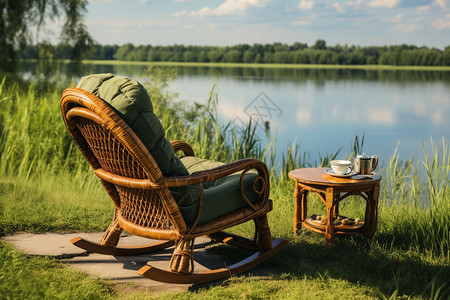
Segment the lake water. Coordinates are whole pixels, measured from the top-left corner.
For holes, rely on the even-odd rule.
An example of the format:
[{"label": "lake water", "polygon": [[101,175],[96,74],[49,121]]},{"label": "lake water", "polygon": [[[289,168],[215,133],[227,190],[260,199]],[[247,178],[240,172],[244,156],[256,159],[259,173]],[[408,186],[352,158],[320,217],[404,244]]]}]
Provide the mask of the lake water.
[{"label": "lake water", "polygon": [[[259,125],[258,134],[265,144],[266,136],[263,123],[269,122],[271,137],[277,136],[277,152],[282,152],[292,143],[301,144],[300,150],[309,154],[311,162],[315,162],[321,156],[338,151],[342,147],[337,158],[346,159],[351,154],[354,137],[365,135],[364,151],[371,155],[378,154],[381,164],[386,164],[391,158],[399,142],[398,153],[401,159],[406,160],[411,156],[422,159],[423,155],[422,140],[428,148],[431,138],[440,149],[443,136],[448,144],[450,136],[450,72],[409,71],[284,69],[214,68],[184,67],[176,69],[178,76],[169,86],[169,91],[179,93],[178,99],[192,103],[196,102],[205,103],[215,83],[218,97],[218,112],[223,121],[247,122],[251,116]],[[139,80],[145,80],[147,68],[138,66],[97,66],[96,72],[112,72],[120,75],[133,77]]]}]

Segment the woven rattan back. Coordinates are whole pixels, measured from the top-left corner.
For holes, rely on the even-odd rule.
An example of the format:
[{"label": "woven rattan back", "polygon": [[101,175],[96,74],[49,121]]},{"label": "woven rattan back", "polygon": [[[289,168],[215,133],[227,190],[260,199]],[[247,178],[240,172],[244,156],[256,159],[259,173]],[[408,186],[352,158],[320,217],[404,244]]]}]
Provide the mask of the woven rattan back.
[{"label": "woven rattan back", "polygon": [[64,120],[70,134],[102,182],[118,209],[119,221],[124,223],[125,227],[132,227],[128,231],[135,229],[143,235],[149,237],[161,237],[165,234],[173,235],[185,230],[186,226],[180,214],[175,201],[164,183],[164,177],[151,155],[139,139],[129,127],[109,105],[94,95],[80,89],[72,88],[65,90],[61,101],[61,108]]},{"label": "woven rattan back", "polygon": [[[109,131],[91,120],[80,117],[77,122],[77,126],[104,171],[108,172],[132,179],[146,179],[148,177],[142,165],[130,152],[120,140]],[[122,217],[135,224],[141,226],[159,229],[170,229],[171,225],[167,214],[164,209],[163,201],[161,199],[159,190],[150,189],[130,188],[116,184],[115,186],[119,194],[121,213]]]},{"label": "woven rattan back", "polygon": [[106,129],[93,121],[86,118],[79,117],[76,124],[81,133],[89,145],[91,150],[103,169],[109,172],[131,178],[143,179],[148,177],[142,165],[119,140],[116,136]]}]

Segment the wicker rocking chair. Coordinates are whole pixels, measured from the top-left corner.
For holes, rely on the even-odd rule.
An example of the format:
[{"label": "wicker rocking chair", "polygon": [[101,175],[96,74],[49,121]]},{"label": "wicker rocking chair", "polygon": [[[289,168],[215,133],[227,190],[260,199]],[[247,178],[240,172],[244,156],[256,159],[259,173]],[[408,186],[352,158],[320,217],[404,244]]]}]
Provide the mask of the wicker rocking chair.
[{"label": "wicker rocking chair", "polygon": [[[170,283],[199,283],[217,280],[249,270],[272,256],[286,245],[287,241],[283,239],[272,239],[267,219],[267,213],[272,210],[272,202],[269,198],[269,176],[267,168],[264,163],[253,159],[245,159],[211,169],[195,172],[187,176],[168,177],[164,176],[150,153],[135,133],[111,106],[93,94],[78,88],[69,88],[62,93],[61,110],[65,124],[71,136],[93,169],[115,206],[113,219],[99,243],[90,242],[79,237],[71,240],[73,244],[90,252],[112,255],[134,255],[148,253],[175,246],[168,270],[163,270],[147,265],[138,270],[139,274],[153,280]],[[171,192],[170,188],[201,184],[231,175],[238,172],[242,172],[240,176],[240,191],[247,204],[243,207],[207,221],[199,222],[204,195],[202,190],[199,202],[199,209],[194,221],[190,225],[186,222]],[[213,241],[222,242],[254,251],[256,252],[246,259],[229,267],[203,272],[194,273],[193,253],[195,237],[208,235]],[[117,247],[122,229],[134,235],[162,241],[137,247]],[[255,222],[255,235],[253,240],[222,231],[223,230],[251,220]],[[242,186],[243,178],[249,171],[254,173],[253,189],[257,194],[257,201],[249,201]],[[182,151],[185,156],[194,156],[194,152],[188,144],[175,140],[172,144],[175,151]]]}]

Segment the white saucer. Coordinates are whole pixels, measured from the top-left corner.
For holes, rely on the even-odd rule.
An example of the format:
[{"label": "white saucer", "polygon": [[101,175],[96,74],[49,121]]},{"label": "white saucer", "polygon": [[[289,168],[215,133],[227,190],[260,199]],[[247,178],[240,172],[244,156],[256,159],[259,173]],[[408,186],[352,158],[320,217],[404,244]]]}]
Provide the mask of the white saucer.
[{"label": "white saucer", "polygon": [[339,174],[335,173],[332,169],[325,169],[324,172],[332,176],[338,177],[342,177],[346,178],[347,177],[351,177],[355,175],[356,173],[350,168],[348,168],[345,174]]}]

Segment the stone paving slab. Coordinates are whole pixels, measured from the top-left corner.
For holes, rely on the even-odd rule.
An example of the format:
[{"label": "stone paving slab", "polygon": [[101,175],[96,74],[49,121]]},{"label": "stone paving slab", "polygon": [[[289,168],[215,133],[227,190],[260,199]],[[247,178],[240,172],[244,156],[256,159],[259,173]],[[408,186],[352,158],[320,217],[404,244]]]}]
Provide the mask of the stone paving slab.
[{"label": "stone paving slab", "polygon": [[[22,233],[2,237],[2,239],[13,244],[19,250],[30,255],[43,255],[56,257],[66,262],[72,267],[85,272],[90,275],[104,279],[112,280],[117,283],[135,283],[140,290],[150,292],[173,291],[185,291],[189,289],[196,289],[194,285],[184,284],[170,284],[154,281],[140,276],[137,272],[141,267],[148,263],[155,267],[168,270],[169,262],[173,251],[172,247],[150,254],[131,256],[112,256],[93,253],[89,253],[71,244],[70,239],[80,236],[85,239],[96,242],[100,241],[102,233],[46,233],[42,234]],[[228,261],[220,255],[204,250],[213,245],[207,237],[196,238],[195,251],[195,263],[194,267],[196,271],[202,271],[224,267],[237,261]],[[132,235],[123,234],[119,242],[119,246],[136,246],[151,243],[151,240]],[[273,270],[264,269],[263,263],[249,272],[258,276],[265,276],[273,274]]]}]

